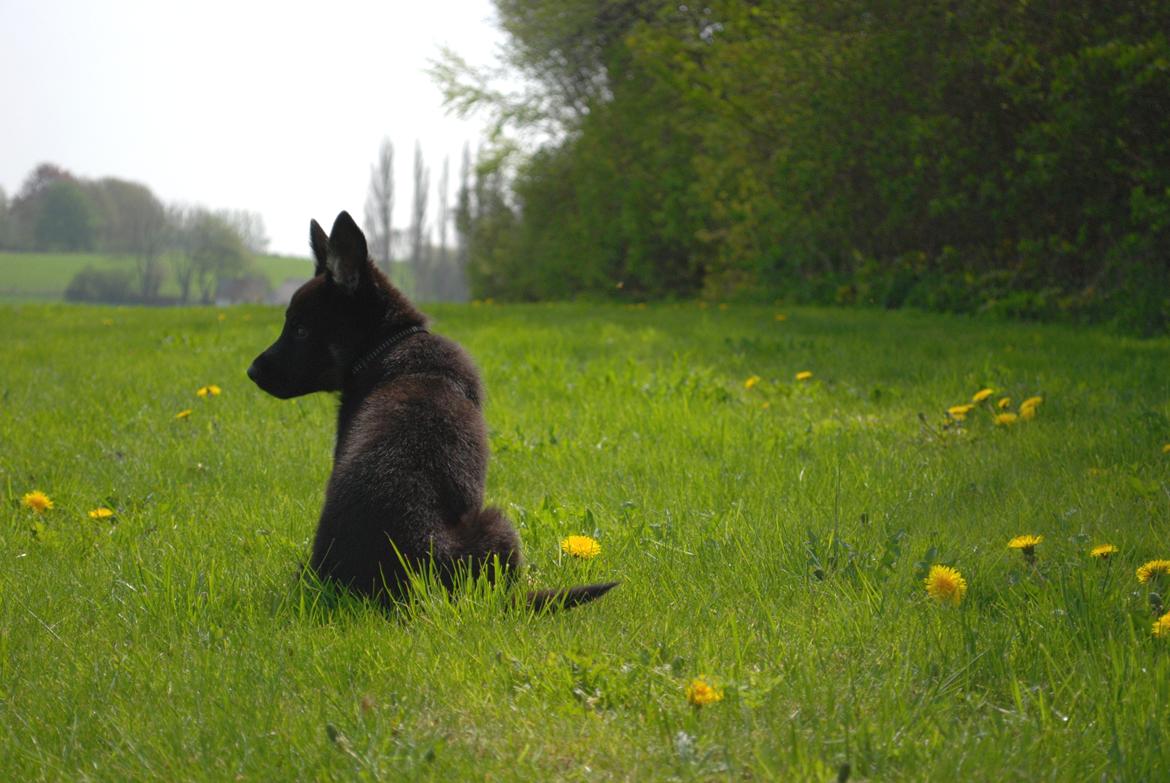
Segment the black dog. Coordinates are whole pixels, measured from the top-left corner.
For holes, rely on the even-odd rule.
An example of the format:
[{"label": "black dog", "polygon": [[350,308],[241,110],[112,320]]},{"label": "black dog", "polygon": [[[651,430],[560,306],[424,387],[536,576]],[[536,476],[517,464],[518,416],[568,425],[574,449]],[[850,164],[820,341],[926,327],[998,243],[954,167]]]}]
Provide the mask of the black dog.
[{"label": "black dog", "polygon": [[[364,235],[347,212],[341,212],[328,237],[316,221],[311,221],[310,242],[316,262],[315,276],[293,294],[279,339],[252,362],[247,374],[262,390],[283,399],[320,391],[341,392],[333,466],[309,564],[320,577],[387,603],[402,598],[409,584],[408,570],[422,572],[431,567],[449,589],[458,573],[515,576],[521,565],[519,536],[507,518],[498,509],[482,507],[488,455],[486,428],[481,410],[482,388],[473,362],[456,343],[425,330],[425,317],[371,264]],[[616,582],[527,593],[526,604],[533,608],[576,605],[601,596]]]}]

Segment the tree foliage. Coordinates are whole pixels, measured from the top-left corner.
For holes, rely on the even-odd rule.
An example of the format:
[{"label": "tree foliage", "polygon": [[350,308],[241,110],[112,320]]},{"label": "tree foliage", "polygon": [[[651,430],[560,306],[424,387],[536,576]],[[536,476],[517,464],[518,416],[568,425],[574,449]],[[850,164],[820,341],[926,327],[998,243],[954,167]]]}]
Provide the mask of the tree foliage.
[{"label": "tree foliage", "polygon": [[988,309],[1031,317],[1121,318],[1137,331],[1163,330],[1170,319],[1170,6],[1163,4],[981,0],[960,4],[828,0],[821,2],[722,0],[705,4],[587,0],[497,0],[501,24],[511,40],[506,65],[527,87],[518,94],[493,90],[486,77],[449,58],[437,71],[453,107],[487,106],[518,140],[537,127],[557,132],[505,168],[497,206],[468,225],[473,280],[480,295],[529,298],[594,294],[764,296],[965,311]]}]

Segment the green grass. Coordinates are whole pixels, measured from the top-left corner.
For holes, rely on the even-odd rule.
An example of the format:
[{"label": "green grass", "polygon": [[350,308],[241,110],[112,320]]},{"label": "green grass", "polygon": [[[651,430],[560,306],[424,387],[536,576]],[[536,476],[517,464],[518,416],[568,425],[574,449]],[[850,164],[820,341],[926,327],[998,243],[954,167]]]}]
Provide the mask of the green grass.
[{"label": "green grass", "polygon": [[[783,323],[768,308],[656,306],[645,309],[584,305],[435,307],[435,330],[462,341],[485,373],[493,455],[487,496],[520,526],[533,584],[553,586],[617,577],[623,584],[599,602],[558,616],[532,617],[503,608],[504,596],[482,589],[450,603],[430,595],[393,619],[353,600],[336,600],[295,578],[311,537],[331,460],[334,402],[323,395],[282,403],[253,389],[242,371],[279,330],[280,308],[142,310],[34,305],[0,307],[0,554],[0,779],[830,780],[848,762],[854,780],[1162,780],[1170,778],[1170,639],[1153,639],[1149,591],[1133,577],[1138,564],[1169,553],[1170,340],[1139,341],[1051,326],[1004,325],[909,313],[791,310]],[[942,411],[987,385],[1014,399],[1043,395],[1036,420],[998,429],[985,408],[972,412],[962,433],[941,430]],[[970,585],[962,606],[940,606],[925,596],[920,573],[932,561],[958,567]],[[596,536],[604,551],[590,562],[559,558],[558,540],[574,532]],[[716,681],[725,698],[700,710],[685,703],[684,686],[699,674]],[[1035,569],[1005,545],[1018,533],[1043,534]],[[56,506],[39,517],[19,501],[34,488],[50,494]],[[1088,547],[1108,541],[1121,549],[1111,562],[1091,562]],[[99,504],[117,510],[113,523],[86,517]],[[199,400],[195,389],[216,382],[223,395]]]},{"label": "green grass", "polygon": [[[0,302],[50,301],[61,300],[69,283],[78,272],[90,265],[100,268],[134,268],[134,261],[131,257],[78,253],[22,253],[0,252]],[[256,270],[266,275],[275,287],[289,278],[306,279],[311,272],[311,262],[307,259],[278,256],[255,256],[254,262]],[[164,296],[178,297],[180,291],[168,265],[167,275],[160,293]]]}]

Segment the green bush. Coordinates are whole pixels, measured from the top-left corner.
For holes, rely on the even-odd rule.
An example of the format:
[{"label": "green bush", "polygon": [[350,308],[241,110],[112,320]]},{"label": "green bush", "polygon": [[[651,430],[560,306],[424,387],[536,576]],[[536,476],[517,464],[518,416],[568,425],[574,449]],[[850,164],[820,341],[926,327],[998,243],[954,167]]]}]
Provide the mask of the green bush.
[{"label": "green bush", "polygon": [[134,275],[130,269],[102,269],[91,265],[85,267],[72,278],[67,287],[64,294],[66,301],[77,302],[108,303],[129,303],[137,301],[138,297],[134,292]]}]

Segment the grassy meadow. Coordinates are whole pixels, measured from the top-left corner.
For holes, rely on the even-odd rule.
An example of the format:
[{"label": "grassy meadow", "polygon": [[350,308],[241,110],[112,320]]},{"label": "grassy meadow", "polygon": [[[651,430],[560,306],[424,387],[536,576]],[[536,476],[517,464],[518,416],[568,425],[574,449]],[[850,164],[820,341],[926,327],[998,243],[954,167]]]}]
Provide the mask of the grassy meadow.
[{"label": "grassy meadow", "polygon": [[[431,308],[434,330],[463,342],[484,373],[493,454],[487,496],[518,524],[529,564],[523,581],[547,587],[614,578],[623,583],[597,604],[539,618],[507,608],[507,596],[480,586],[451,601],[426,593],[393,617],[298,579],[329,474],[335,401],[323,395],[285,402],[266,397],[244,377],[246,364],[277,335],[281,308],[151,310],[29,304],[0,306],[0,778],[7,780],[836,780],[847,763],[850,780],[1170,780],[1170,640],[1152,634],[1167,576],[1139,583],[1135,569],[1170,552],[1170,340],[1141,341],[1059,327],[995,323],[910,313],[674,305],[469,305]],[[932,564],[957,568],[968,588],[957,603],[929,596],[923,580]],[[562,555],[558,542],[572,533],[596,537],[602,553],[587,561]],[[995,417],[1038,395],[1032,418],[996,425]],[[1024,533],[1043,537],[1031,563],[1007,542]],[[995,392],[956,421],[945,412],[986,388]],[[35,489],[54,503],[40,514],[21,502]],[[1103,543],[1118,547],[1108,559],[1088,554]],[[222,394],[196,396],[209,383]]]}]

